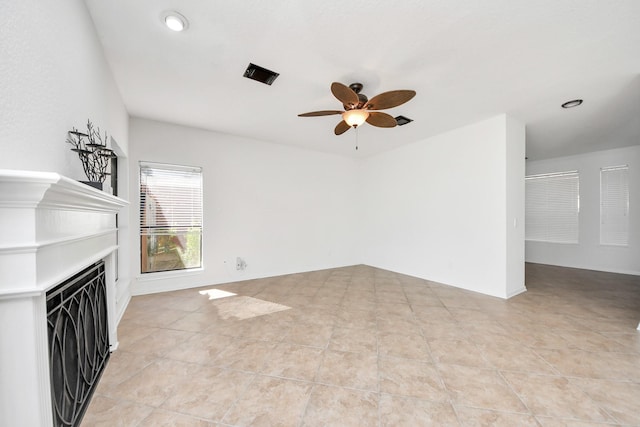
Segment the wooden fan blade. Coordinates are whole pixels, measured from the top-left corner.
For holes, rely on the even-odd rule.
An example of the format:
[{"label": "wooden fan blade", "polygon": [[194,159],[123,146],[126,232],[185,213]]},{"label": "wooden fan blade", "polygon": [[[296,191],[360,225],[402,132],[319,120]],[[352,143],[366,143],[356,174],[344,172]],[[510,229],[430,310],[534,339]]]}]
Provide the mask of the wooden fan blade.
[{"label": "wooden fan blade", "polygon": [[366,122],[372,125],[377,127],[390,128],[395,127],[397,124],[395,118],[388,114],[380,112],[374,112],[370,112]]},{"label": "wooden fan blade", "polygon": [[341,114],[345,112],[341,110],[321,110],[323,111],[318,111],[300,114],[297,116],[302,117],[308,117],[323,116]]},{"label": "wooden fan blade", "polygon": [[364,108],[371,110],[379,110],[396,107],[412,99],[416,94],[416,92],[412,90],[396,90],[383,93],[373,97],[366,105]]},{"label": "wooden fan blade", "polygon": [[345,105],[348,106],[354,106],[359,104],[359,99],[357,94],[353,90],[346,86],[342,84],[337,82],[333,82],[331,86],[331,91],[335,97]]},{"label": "wooden fan blade", "polygon": [[337,126],[336,126],[334,131],[335,135],[340,135],[344,133],[351,128],[350,127],[343,119]]}]

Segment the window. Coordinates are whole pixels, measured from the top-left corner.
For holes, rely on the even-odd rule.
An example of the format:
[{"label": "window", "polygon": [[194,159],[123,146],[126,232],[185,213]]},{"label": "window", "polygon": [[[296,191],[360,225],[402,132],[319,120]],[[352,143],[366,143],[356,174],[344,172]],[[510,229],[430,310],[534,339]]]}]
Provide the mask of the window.
[{"label": "window", "polygon": [[525,180],[526,184],[525,235],[525,240],[560,243],[578,243],[579,229],[579,175],[577,171],[527,176]]},{"label": "window", "polygon": [[600,243],[604,245],[615,245],[628,246],[628,231],[629,223],[628,219],[629,207],[628,166],[615,166],[601,169],[600,176]]},{"label": "window", "polygon": [[180,166],[140,162],[140,227],[141,249],[141,272],[146,273],[197,268],[201,267],[202,227],[202,170],[198,167]]}]

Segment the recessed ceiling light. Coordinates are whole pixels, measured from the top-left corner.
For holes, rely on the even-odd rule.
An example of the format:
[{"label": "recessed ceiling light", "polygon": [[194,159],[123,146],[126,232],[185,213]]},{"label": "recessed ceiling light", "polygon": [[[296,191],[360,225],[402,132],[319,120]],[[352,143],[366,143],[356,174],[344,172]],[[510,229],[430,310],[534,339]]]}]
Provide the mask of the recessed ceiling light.
[{"label": "recessed ceiling light", "polygon": [[178,32],[186,30],[188,27],[188,22],[186,18],[182,15],[174,11],[170,11],[162,14],[162,20],[167,27],[172,30]]},{"label": "recessed ceiling light", "polygon": [[582,104],[584,100],[580,99],[576,99],[574,100],[568,101],[562,104],[561,106],[566,109],[576,107]]}]

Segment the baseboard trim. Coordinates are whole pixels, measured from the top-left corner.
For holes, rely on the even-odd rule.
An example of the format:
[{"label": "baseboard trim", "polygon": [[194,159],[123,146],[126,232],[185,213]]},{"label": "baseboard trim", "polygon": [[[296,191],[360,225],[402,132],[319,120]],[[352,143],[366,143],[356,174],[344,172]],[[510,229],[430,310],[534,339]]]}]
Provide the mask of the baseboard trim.
[{"label": "baseboard trim", "polygon": [[511,298],[527,291],[526,287],[524,286],[522,286],[522,287],[506,294],[506,299],[510,299]]},{"label": "baseboard trim", "polygon": [[120,307],[121,307],[119,311],[116,315],[116,327],[120,322],[130,302],[132,297],[130,292],[127,292],[125,299],[121,305]]},{"label": "baseboard trim", "polygon": [[525,261],[525,263],[529,264],[552,265],[550,266],[569,268],[584,270],[601,272],[619,274],[640,276],[640,270],[632,270],[609,268],[604,268],[589,266],[566,265],[564,264],[554,264],[546,262],[529,261]]},{"label": "baseboard trim", "polygon": [[179,274],[166,277],[160,276],[141,279],[135,277],[130,288],[131,296],[137,296],[190,289],[198,288],[208,286],[218,286],[232,283],[290,275],[307,273],[317,271],[353,267],[362,264],[347,264],[338,266],[324,267],[326,266],[304,268],[300,271],[268,271],[260,273],[248,274],[244,276],[211,278],[204,276],[204,269],[191,274],[187,273],[185,277],[191,276],[192,281],[184,280],[177,280],[183,278]]}]

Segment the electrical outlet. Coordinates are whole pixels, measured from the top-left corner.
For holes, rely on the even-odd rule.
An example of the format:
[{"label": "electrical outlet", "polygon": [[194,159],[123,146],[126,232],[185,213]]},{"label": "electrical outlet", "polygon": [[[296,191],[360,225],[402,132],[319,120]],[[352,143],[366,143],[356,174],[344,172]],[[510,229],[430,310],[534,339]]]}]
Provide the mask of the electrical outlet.
[{"label": "electrical outlet", "polygon": [[236,270],[242,271],[243,269],[244,271],[247,265],[245,261],[242,258],[238,257],[237,256],[236,263]]}]

